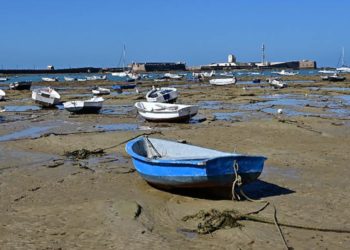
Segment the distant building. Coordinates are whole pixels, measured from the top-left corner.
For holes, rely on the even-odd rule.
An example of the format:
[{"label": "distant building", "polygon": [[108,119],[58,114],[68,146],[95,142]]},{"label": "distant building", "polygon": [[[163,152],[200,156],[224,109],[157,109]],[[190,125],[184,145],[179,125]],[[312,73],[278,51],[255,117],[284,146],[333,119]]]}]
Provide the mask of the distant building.
[{"label": "distant building", "polygon": [[137,72],[142,72],[161,71],[185,71],[186,69],[186,64],[184,63],[179,62],[175,63],[167,62],[151,62],[147,63],[132,63],[131,66],[132,71]]},{"label": "distant building", "polygon": [[55,69],[53,65],[48,65],[47,68],[49,70],[54,70]]},{"label": "distant building", "polygon": [[303,61],[299,61],[299,68],[302,69],[316,69],[317,67],[316,61],[308,60],[301,60]]},{"label": "distant building", "polygon": [[235,63],[236,62],[236,58],[233,54],[229,54],[228,57],[228,63]]}]

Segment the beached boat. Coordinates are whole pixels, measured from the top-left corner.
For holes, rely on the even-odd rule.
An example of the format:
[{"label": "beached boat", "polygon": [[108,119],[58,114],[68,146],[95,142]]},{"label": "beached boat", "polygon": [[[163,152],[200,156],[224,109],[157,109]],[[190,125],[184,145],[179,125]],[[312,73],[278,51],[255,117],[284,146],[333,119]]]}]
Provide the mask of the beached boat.
[{"label": "beached boat", "polygon": [[51,107],[56,105],[60,103],[60,98],[61,98],[58,92],[53,89],[49,87],[43,87],[45,88],[34,89],[32,92],[32,99],[36,102],[45,107]]},{"label": "beached boat", "polygon": [[197,188],[220,187],[231,187],[236,177],[235,172],[240,176],[243,184],[251,182],[255,180],[259,177],[263,170],[264,162],[267,158],[263,156],[254,156],[225,152],[215,150],[168,140],[144,137],[139,137],[126,143],[126,151],[132,158],[133,163],[137,171],[146,181],[155,186],[163,188]]},{"label": "beached boat", "polygon": [[321,79],[325,81],[330,81],[334,82],[343,81],[347,78],[343,76],[340,76],[340,75],[336,73],[330,76],[322,76]]},{"label": "beached boat", "polygon": [[237,78],[235,77],[231,78],[227,78],[217,79],[212,79],[208,82],[213,85],[218,85],[222,86],[225,85],[229,85],[236,84],[237,80]]},{"label": "beached boat", "polygon": [[337,71],[339,72],[346,73],[350,73],[350,67],[346,65],[345,64],[345,49],[343,46],[342,50],[341,63],[341,67],[336,68]]},{"label": "beached boat", "polygon": [[111,74],[112,76],[121,77],[125,77],[131,72],[125,71],[121,72],[112,72]]},{"label": "beached boat", "polygon": [[29,90],[31,88],[32,82],[30,81],[20,81],[18,82],[14,82],[9,84],[9,88],[13,90]]},{"label": "beached boat", "polygon": [[71,101],[63,103],[64,108],[68,111],[74,113],[80,114],[85,113],[98,113],[102,107],[104,99],[101,97],[93,97],[93,98],[83,101]]},{"label": "beached boat", "polygon": [[283,88],[287,87],[287,83],[286,83],[279,79],[269,79],[268,82],[269,80],[269,84],[275,88]]},{"label": "beached boat", "polygon": [[78,78],[77,81],[80,82],[84,82],[88,80],[85,78]]},{"label": "beached boat", "polygon": [[67,81],[77,81],[77,78],[71,77],[66,77],[65,75],[64,80]]},{"label": "beached boat", "polygon": [[177,89],[169,87],[157,88],[152,87],[152,90],[148,91],[146,95],[146,100],[149,102],[155,102],[168,103],[172,103],[176,102],[178,95]]},{"label": "beached boat", "polygon": [[0,77],[0,82],[4,82],[9,80],[9,78],[5,77]]},{"label": "beached boat", "polygon": [[113,89],[119,91],[119,90],[128,89],[134,89],[136,86],[136,84],[131,84],[131,83],[129,84],[117,84],[112,86]]},{"label": "beached boat", "polygon": [[54,82],[58,81],[58,78],[56,77],[42,77],[42,81],[49,82]]},{"label": "beached boat", "polygon": [[147,102],[138,102],[134,104],[137,109],[139,114],[144,118],[149,121],[160,122],[188,122],[191,117],[195,116],[198,112],[198,105],[187,105],[175,104]]},{"label": "beached boat", "polygon": [[261,79],[259,78],[255,78],[251,81],[254,83],[260,83],[261,81]]},{"label": "beached boat", "polygon": [[92,93],[95,95],[108,95],[110,94],[110,90],[109,89],[96,86],[94,88],[93,86]]},{"label": "beached boat", "polygon": [[141,79],[141,75],[136,73],[128,73],[127,76],[129,79],[129,80],[133,81]]},{"label": "beached boat", "polygon": [[[193,77],[198,78],[208,78],[212,77],[216,75],[216,73],[213,69],[211,72],[199,72],[197,73],[193,72],[192,75]],[[224,75],[226,76],[228,75],[223,73],[220,75]]]},{"label": "beached boat", "polygon": [[0,101],[4,100],[5,98],[6,94],[1,88],[0,90]]}]

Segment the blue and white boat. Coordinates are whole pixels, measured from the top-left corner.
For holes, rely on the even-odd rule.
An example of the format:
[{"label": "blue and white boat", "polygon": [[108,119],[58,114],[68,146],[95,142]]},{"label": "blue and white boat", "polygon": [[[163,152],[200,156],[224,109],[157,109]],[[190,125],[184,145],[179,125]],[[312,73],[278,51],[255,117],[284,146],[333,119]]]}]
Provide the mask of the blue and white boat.
[{"label": "blue and white boat", "polygon": [[163,188],[194,188],[223,187],[232,186],[235,176],[235,165],[237,170],[237,174],[241,176],[243,184],[256,180],[260,175],[263,169],[264,162],[267,158],[263,156],[251,156],[214,150],[192,145],[161,139],[143,137],[139,137],[126,143],[126,152],[132,157],[133,163],[137,171],[146,181],[155,186]]}]

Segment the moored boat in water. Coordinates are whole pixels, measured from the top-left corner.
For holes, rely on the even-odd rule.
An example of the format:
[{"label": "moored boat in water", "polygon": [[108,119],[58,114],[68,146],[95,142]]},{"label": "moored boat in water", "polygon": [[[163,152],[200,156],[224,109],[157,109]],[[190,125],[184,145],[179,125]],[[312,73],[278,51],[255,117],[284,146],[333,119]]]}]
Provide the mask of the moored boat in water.
[{"label": "moored boat in water", "polygon": [[220,187],[232,187],[233,182],[236,178],[236,174],[240,176],[243,184],[251,182],[257,179],[262,172],[264,163],[267,158],[263,156],[254,156],[225,152],[215,150],[206,148],[162,139],[143,137],[139,137],[126,143],[126,151],[132,158],[133,163],[138,173],[148,182],[153,185],[164,188],[197,188]]},{"label": "moored boat in water", "polygon": [[56,77],[42,77],[42,81],[49,82],[57,82],[58,80],[58,78]]},{"label": "moored boat in water", "polygon": [[199,107],[196,105],[191,105],[173,104],[165,103],[143,102],[138,102],[134,104],[137,109],[139,114],[144,118],[149,121],[158,122],[188,122],[191,117],[195,116],[198,112]]}]

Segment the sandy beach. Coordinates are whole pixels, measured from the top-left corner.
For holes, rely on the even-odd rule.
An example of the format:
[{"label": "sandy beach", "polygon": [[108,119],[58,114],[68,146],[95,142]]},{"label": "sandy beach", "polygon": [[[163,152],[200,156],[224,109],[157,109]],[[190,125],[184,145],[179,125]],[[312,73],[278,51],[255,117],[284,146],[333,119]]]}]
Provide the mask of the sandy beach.
[{"label": "sandy beach", "polygon": [[[124,142],[138,135],[153,133],[154,137],[183,140],[189,143],[219,150],[266,156],[268,159],[259,180],[243,188],[251,198],[266,200],[276,205],[279,222],[322,228],[350,230],[350,187],[348,183],[350,155],[350,79],[340,83],[321,81],[319,76],[291,76],[289,87],[282,89],[272,89],[267,83],[251,84],[252,77],[240,77],[237,85],[218,87],[210,86],[208,82],[192,83],[179,81],[156,83],[149,81],[138,83],[139,95],[133,90],[120,94],[113,93],[105,98],[104,108],[99,115],[73,115],[62,109],[36,110],[30,91],[7,91],[6,102],[1,102],[0,106],[7,106],[10,111],[0,113],[0,249],[283,249],[284,246],[274,225],[242,220],[239,227],[225,227],[210,234],[198,234],[192,231],[197,228],[198,220],[183,221],[183,217],[204,211],[232,209],[245,213],[261,208],[261,203],[246,201],[233,201],[225,192],[177,191],[170,192],[153,188],[139,176],[124,149]],[[140,118],[133,106],[136,101],[144,100],[145,92],[155,84],[177,87],[180,94],[178,103],[200,105],[199,113],[189,124],[151,123]],[[296,249],[347,249],[350,244],[350,234],[297,229],[281,226],[289,247]],[[115,83],[107,81],[89,82],[57,82],[49,84],[60,92],[64,101],[76,99],[88,99],[93,85],[109,87]],[[85,160],[67,156],[67,152],[82,149],[93,150],[104,149],[102,154],[89,155]],[[272,219],[274,209],[270,206],[257,215],[264,218]],[[35,86],[47,86],[47,83],[36,83]],[[20,110],[17,106],[26,106],[28,110]],[[279,115],[277,109],[283,109]]]}]

